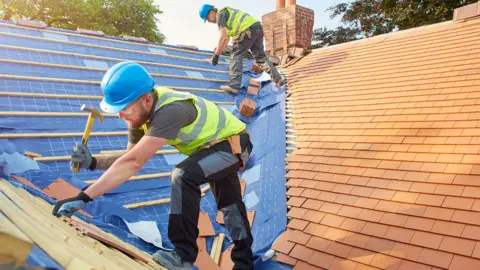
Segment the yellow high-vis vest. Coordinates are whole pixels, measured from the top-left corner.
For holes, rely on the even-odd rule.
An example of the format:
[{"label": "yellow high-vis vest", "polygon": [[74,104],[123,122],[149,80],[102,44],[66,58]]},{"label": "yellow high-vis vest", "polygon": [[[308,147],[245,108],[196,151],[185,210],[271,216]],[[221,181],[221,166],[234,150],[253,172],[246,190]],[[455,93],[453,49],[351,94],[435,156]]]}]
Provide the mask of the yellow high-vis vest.
[{"label": "yellow high-vis vest", "polygon": [[248,29],[250,26],[259,21],[250,15],[246,13],[239,10],[228,7],[226,7],[221,10],[227,10],[229,13],[229,17],[226,23],[227,33],[227,35],[231,37],[235,36],[244,31]]},{"label": "yellow high-vis vest", "polygon": [[[180,92],[164,87],[155,87],[155,91],[158,98],[155,107],[155,111],[172,102],[182,100],[192,100],[197,110],[197,118],[189,125],[181,128],[177,136],[174,140],[168,140],[166,144],[173,146],[183,154],[190,155],[196,151],[201,147],[213,141],[225,139],[231,136],[239,133],[246,128],[245,124],[228,111],[212,102],[187,92]],[[146,133],[148,129],[148,124],[145,124],[141,127]]]}]

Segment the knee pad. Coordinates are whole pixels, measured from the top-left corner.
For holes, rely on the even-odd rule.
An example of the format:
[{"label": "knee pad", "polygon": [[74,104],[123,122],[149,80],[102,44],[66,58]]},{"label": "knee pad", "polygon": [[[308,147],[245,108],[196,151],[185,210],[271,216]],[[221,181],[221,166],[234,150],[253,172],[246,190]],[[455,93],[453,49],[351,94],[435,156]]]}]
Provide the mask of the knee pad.
[{"label": "knee pad", "polygon": [[248,237],[246,228],[241,214],[239,209],[235,203],[220,209],[223,213],[224,217],[224,223],[226,227],[229,232],[231,238],[235,241],[246,239]]},{"label": "knee pad", "polygon": [[171,179],[171,197],[170,210],[170,214],[182,214],[182,177],[184,173],[185,172],[181,169],[180,169],[176,167],[172,170]]}]

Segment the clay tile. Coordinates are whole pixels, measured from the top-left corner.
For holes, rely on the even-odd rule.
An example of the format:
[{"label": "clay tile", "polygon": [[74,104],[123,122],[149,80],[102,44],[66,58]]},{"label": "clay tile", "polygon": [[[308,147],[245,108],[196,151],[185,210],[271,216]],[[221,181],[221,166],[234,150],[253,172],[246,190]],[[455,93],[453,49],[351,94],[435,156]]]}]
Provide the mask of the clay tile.
[{"label": "clay tile", "polygon": [[199,232],[199,237],[214,236],[215,236],[215,232],[214,230],[209,216],[208,213],[202,212],[201,212],[199,216],[198,226]]},{"label": "clay tile", "polygon": [[[49,185],[43,189],[43,192],[49,196],[57,200],[61,200],[76,196],[77,196],[80,191],[79,189],[64,180],[60,178],[58,178],[58,179],[54,181]],[[79,210],[78,212],[83,214],[91,218],[93,218],[93,216],[83,210]]]},{"label": "clay tile", "polygon": [[197,258],[194,264],[196,266],[201,270],[204,269],[206,269],[211,270],[209,269],[215,270],[219,270],[223,268],[220,268],[206,251],[199,251],[198,254]]}]

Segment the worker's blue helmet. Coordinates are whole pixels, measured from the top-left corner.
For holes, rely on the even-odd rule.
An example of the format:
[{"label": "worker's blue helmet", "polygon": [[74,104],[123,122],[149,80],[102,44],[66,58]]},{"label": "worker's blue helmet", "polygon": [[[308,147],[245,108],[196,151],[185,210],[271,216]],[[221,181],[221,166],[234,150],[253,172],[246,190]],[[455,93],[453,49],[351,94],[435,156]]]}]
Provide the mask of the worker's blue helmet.
[{"label": "worker's blue helmet", "polygon": [[100,104],[102,110],[108,113],[118,113],[128,105],[142,95],[153,89],[155,85],[155,81],[143,67],[136,63],[127,61],[118,63],[111,67],[105,74],[101,82],[101,88],[104,97]]},{"label": "worker's blue helmet", "polygon": [[204,4],[200,9],[199,13],[201,18],[206,22],[209,11],[215,6],[208,4]]}]

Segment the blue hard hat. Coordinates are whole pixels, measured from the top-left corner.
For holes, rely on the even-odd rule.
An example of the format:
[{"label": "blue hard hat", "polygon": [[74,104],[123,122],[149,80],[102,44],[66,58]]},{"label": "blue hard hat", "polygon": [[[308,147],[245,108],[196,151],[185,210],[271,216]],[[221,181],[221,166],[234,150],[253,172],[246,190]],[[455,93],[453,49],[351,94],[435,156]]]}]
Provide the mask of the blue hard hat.
[{"label": "blue hard hat", "polygon": [[104,97],[100,104],[100,108],[105,112],[110,113],[118,113],[134,100],[153,89],[155,85],[155,81],[145,69],[140,65],[133,62],[127,61],[118,63],[111,67],[105,74],[101,82],[101,88]]},{"label": "blue hard hat", "polygon": [[214,6],[209,4],[204,4],[200,9],[199,13],[200,17],[204,20],[205,23],[207,19],[207,16],[209,12]]}]

